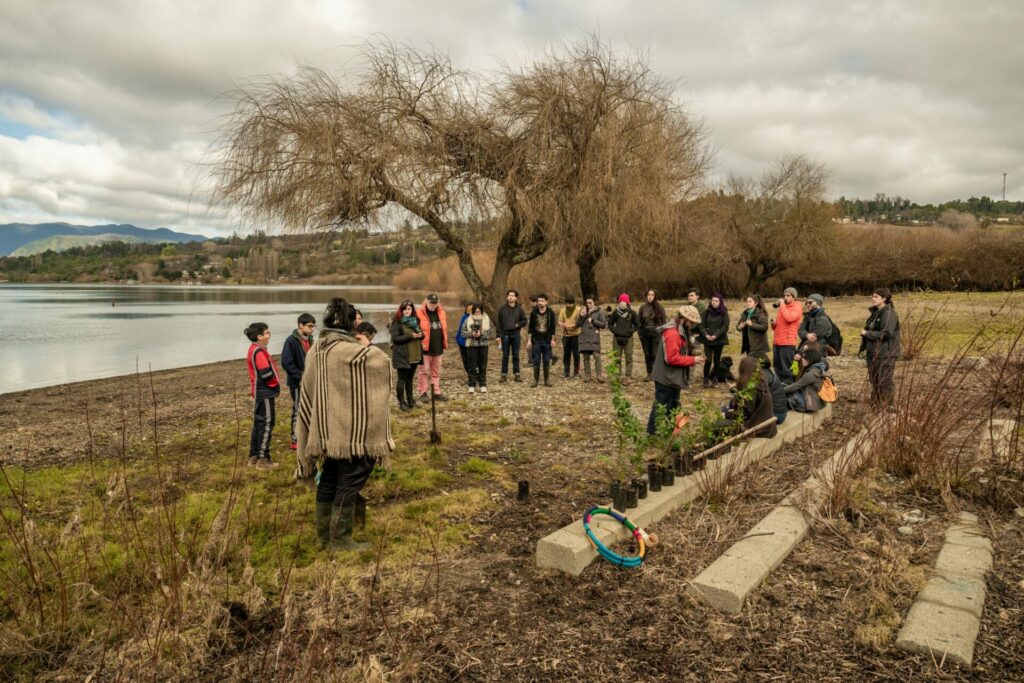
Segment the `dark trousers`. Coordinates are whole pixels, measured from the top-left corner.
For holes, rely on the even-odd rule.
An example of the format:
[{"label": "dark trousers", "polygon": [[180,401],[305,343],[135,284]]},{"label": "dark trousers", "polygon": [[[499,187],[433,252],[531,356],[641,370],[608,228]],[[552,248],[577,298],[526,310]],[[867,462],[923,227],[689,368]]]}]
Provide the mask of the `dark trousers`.
[{"label": "dark trousers", "polygon": [[355,458],[350,460],[326,457],[324,461],[317,487],[316,499],[317,503],[331,502],[343,507],[355,504],[357,496],[373,471],[375,463],[374,459],[366,457]]},{"label": "dark trousers", "polygon": [[646,370],[647,376],[651,375],[658,345],[658,336],[657,329],[645,328],[640,329],[638,334],[641,344],[644,356]]},{"label": "dark trousers", "polygon": [[655,382],[655,391],[654,402],[651,409],[647,425],[647,433],[652,436],[656,430],[657,409],[659,405],[665,406],[665,415],[670,416],[674,410],[680,406],[680,399],[681,389]]},{"label": "dark trousers", "polygon": [[297,441],[296,429],[300,391],[300,386],[295,387],[289,386],[289,391],[292,403],[292,407],[290,429],[290,437],[293,444]]},{"label": "dark trousers", "polygon": [[413,382],[417,367],[414,365],[408,368],[400,368],[396,369],[397,373],[396,386],[396,395],[400,404],[414,405],[413,390]]},{"label": "dark trousers", "polygon": [[518,332],[514,334],[501,334],[502,351],[501,374],[507,376],[509,367],[509,359],[511,354],[512,360],[513,372],[516,376],[520,374],[520,355],[521,337]]},{"label": "dark trousers", "polygon": [[563,336],[562,342],[563,354],[563,363],[565,376],[569,376],[570,365],[572,365],[574,375],[578,375],[580,368],[579,335],[575,336]]},{"label": "dark trousers", "polygon": [[535,338],[531,340],[531,362],[536,368],[542,364],[546,367],[550,366],[553,357],[552,346],[550,338],[544,339]]},{"label": "dark trousers", "polygon": [[792,373],[792,365],[796,352],[796,348],[792,346],[773,346],[773,368],[776,374],[782,382],[788,384],[796,380]]},{"label": "dark trousers", "polygon": [[468,375],[470,372],[469,351],[468,346],[458,345],[460,356],[464,370]]},{"label": "dark trousers", "polygon": [[722,345],[712,345],[704,344],[705,359],[703,370],[703,377],[706,379],[713,377],[717,382],[719,376],[718,371],[720,370],[723,347]]},{"label": "dark trousers", "polygon": [[471,387],[477,386],[482,387],[486,386],[486,376],[489,351],[489,347],[485,345],[467,347],[468,362],[467,376],[468,374],[468,386]]},{"label": "dark trousers", "polygon": [[871,404],[876,407],[885,407],[893,404],[894,398],[894,383],[895,359],[879,357],[868,359],[868,374],[871,387]]},{"label": "dark trousers", "polygon": [[250,442],[250,457],[270,460],[270,448],[272,433],[276,419],[275,404],[275,398],[263,398],[255,400],[254,406],[253,421]]}]

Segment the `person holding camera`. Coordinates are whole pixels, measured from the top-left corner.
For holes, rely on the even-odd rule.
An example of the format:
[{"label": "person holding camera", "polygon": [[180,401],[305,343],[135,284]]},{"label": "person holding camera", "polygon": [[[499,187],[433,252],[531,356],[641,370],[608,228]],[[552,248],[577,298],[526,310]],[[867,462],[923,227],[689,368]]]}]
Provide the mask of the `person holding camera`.
[{"label": "person holding camera", "polygon": [[787,287],[784,291],[783,298],[772,304],[773,308],[777,309],[777,317],[771,321],[771,326],[774,332],[773,343],[773,367],[780,380],[788,384],[794,381],[792,366],[796,353],[799,327],[803,316],[801,303],[797,300],[797,290],[793,287]]},{"label": "person holding camera", "polygon": [[482,304],[477,302],[470,305],[470,315],[463,323],[462,334],[466,340],[468,384],[468,390],[472,395],[478,387],[481,393],[487,393],[486,379],[489,345],[494,332],[491,320],[484,310]]}]

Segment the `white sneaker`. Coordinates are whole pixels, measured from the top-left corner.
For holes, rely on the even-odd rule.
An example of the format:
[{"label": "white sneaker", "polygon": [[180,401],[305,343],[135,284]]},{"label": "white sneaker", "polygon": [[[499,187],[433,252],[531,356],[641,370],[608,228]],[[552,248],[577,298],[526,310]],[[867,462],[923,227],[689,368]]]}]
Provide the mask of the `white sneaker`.
[{"label": "white sneaker", "polygon": [[481,386],[480,389],[480,393],[487,393],[487,389],[486,386]]},{"label": "white sneaker", "polygon": [[468,393],[472,394],[475,392],[475,388],[471,386],[471,387],[468,388]]}]

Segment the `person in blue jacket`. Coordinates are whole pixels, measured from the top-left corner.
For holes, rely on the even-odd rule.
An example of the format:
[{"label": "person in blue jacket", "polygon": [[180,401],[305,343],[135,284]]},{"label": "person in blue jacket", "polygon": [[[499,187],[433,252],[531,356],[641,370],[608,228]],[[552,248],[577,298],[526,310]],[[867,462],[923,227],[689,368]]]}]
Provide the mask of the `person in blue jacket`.
[{"label": "person in blue jacket", "polygon": [[287,376],[287,384],[292,401],[291,428],[291,450],[297,450],[296,424],[298,411],[299,391],[304,370],[306,354],[312,344],[312,337],[315,326],[315,318],[311,314],[303,313],[298,317],[296,329],[286,338],[280,358],[282,367],[285,371]]},{"label": "person in blue jacket", "polygon": [[473,374],[471,373],[469,359],[466,344],[467,340],[463,333],[463,327],[466,321],[472,315],[472,302],[465,306],[464,312],[459,321],[455,337],[458,347],[463,367],[469,381],[473,381]]}]

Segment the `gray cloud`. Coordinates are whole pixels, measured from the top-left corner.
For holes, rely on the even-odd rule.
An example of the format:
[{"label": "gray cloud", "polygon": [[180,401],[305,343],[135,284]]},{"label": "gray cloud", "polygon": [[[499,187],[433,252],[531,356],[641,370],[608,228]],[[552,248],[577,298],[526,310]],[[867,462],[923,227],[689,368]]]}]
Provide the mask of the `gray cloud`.
[{"label": "gray cloud", "polygon": [[0,220],[126,221],[227,233],[237,224],[225,209],[210,206],[194,183],[217,121],[229,102],[219,96],[256,75],[292,73],[298,63],[314,64],[343,73],[365,40],[384,35],[403,43],[447,51],[462,68],[481,70],[523,65],[563,43],[596,31],[617,49],[644,53],[658,73],[677,84],[680,98],[708,123],[717,153],[716,176],[757,174],[779,154],[803,151],[831,167],[833,195],[870,196],[879,191],[929,201],[999,192],[1003,171],[1009,172],[1008,197],[1021,198],[1024,188],[1024,91],[1018,85],[1024,54],[1018,30],[1024,23],[1024,4],[1010,0],[977,6],[959,2],[683,2],[539,1],[460,0],[427,2],[309,0],[287,4],[268,0],[220,3],[185,0],[139,3],[108,0],[86,3],[7,0],[0,28]]}]

